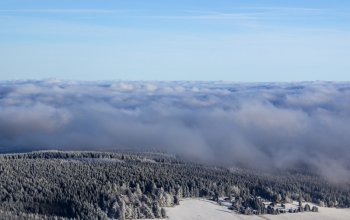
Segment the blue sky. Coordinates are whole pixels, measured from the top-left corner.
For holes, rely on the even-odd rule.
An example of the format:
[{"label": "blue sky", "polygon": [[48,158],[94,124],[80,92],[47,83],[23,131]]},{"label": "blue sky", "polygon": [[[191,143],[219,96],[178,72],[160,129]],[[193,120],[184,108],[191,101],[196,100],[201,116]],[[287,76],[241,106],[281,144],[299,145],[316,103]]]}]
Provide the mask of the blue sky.
[{"label": "blue sky", "polygon": [[333,0],[284,1],[270,0],[222,0],[210,1],[178,0],[174,1],[166,0],[102,0],[61,0],[57,1],[37,0],[0,0],[0,80],[57,78],[62,79],[87,80],[222,80],[252,82],[259,81],[300,81],[321,80],[350,81],[350,2]]}]

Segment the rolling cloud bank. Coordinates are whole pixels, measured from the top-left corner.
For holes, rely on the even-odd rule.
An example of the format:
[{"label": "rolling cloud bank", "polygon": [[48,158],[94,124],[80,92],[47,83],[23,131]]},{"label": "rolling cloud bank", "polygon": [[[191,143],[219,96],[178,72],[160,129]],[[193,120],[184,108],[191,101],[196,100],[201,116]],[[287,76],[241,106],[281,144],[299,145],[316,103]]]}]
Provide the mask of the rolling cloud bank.
[{"label": "rolling cloud bank", "polygon": [[0,152],[9,152],[24,149],[120,149],[130,148],[157,149],[213,163],[218,162],[229,165],[241,165],[253,168],[276,169],[282,170],[295,166],[305,165],[315,168],[319,173],[332,180],[350,180],[350,83],[315,82],[311,83],[267,83],[245,84],[218,82],[78,82],[45,80],[47,81],[9,81],[0,83]]}]

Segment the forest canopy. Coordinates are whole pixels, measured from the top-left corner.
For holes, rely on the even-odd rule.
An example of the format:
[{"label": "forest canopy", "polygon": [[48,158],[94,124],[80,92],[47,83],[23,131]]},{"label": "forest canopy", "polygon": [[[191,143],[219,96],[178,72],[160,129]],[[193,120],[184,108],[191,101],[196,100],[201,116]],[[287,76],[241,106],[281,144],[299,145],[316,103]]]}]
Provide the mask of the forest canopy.
[{"label": "forest canopy", "polygon": [[273,202],[296,200],[311,202],[324,206],[341,208],[350,207],[350,187],[334,185],[319,176],[296,171],[278,174],[266,174],[243,169],[228,169],[220,167],[197,164],[163,153],[140,153],[123,151],[111,153],[103,152],[84,152],[41,151],[30,153],[0,155],[0,216],[9,216],[18,219],[58,219],[114,219],[165,218],[166,214],[164,208],[178,205],[181,198],[198,197],[216,200],[221,196],[236,197],[235,206],[258,208],[260,213],[267,212],[257,202],[258,197]]}]

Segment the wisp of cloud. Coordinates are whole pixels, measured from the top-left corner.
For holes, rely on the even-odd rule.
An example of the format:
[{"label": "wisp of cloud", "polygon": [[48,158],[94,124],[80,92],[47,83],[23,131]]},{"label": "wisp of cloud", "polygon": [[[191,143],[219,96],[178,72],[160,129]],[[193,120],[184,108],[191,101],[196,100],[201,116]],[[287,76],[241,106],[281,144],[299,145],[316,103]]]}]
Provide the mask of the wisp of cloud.
[{"label": "wisp of cloud", "polygon": [[307,166],[313,168],[322,175],[334,181],[350,180],[350,83],[320,82],[298,83],[252,83],[246,84],[222,82],[133,82],[118,81],[114,82],[84,82],[45,80],[43,81],[5,81],[0,83],[0,152],[9,152],[34,149],[87,149],[102,150],[125,149],[156,149],[211,163],[277,170],[284,170],[295,167]]}]

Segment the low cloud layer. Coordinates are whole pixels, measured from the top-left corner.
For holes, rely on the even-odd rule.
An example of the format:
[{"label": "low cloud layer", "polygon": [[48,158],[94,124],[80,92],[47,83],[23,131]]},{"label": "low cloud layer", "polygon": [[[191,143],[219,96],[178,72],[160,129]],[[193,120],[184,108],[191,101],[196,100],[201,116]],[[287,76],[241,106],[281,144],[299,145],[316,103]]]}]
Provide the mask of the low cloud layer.
[{"label": "low cloud layer", "polygon": [[219,82],[78,82],[45,80],[47,81],[13,81],[0,83],[0,152],[17,151],[23,149],[106,149],[145,148],[162,150],[210,162],[231,165],[241,165],[253,168],[276,169],[282,170],[292,167],[309,166],[315,168],[318,172],[334,181],[350,180],[350,83],[315,82],[311,83],[270,83],[242,84]]}]

